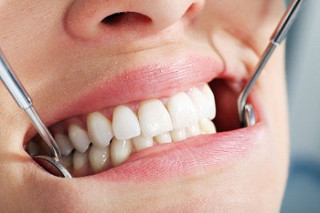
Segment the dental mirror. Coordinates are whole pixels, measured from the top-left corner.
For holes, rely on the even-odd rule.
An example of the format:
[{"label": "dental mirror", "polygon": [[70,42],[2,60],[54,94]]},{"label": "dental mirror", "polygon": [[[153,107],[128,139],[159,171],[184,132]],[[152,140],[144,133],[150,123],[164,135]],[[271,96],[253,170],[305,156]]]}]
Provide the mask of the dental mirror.
[{"label": "dental mirror", "polygon": [[248,96],[252,89],[257,79],[266,65],[275,49],[284,41],[287,36],[288,32],[295,20],[303,2],[303,0],[292,0],[282,18],[276,29],[271,37],[269,44],[265,50],[262,57],[259,62],[255,72],[244,88],[240,94],[238,98],[238,113],[241,124],[243,127],[252,126],[256,123],[256,119],[253,107],[249,104],[247,104],[247,100]]},{"label": "dental mirror", "polygon": [[56,176],[68,178],[72,178],[71,174],[68,171],[61,163],[61,153],[59,148],[53,137],[43,122],[40,118],[35,110],[32,105],[32,102],[26,91],[24,89],[22,85],[16,77],[13,72],[9,65],[6,61],[0,48],[0,78],[20,108],[21,108],[25,111],[40,135],[50,150],[52,157],[48,156],[41,155],[37,156],[33,156],[33,159],[47,171],[52,174]]}]

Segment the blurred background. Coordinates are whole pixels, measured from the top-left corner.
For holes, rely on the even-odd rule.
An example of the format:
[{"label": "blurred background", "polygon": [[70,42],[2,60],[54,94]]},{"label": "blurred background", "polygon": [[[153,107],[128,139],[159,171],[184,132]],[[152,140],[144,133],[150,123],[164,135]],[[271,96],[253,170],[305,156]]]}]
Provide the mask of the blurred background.
[{"label": "blurred background", "polygon": [[305,0],[305,3],[298,18],[291,31],[287,41],[287,76],[289,99],[290,122],[291,132],[291,160],[290,173],[285,196],[281,212],[284,213],[293,213],[297,212],[310,213],[320,213],[320,0]]}]

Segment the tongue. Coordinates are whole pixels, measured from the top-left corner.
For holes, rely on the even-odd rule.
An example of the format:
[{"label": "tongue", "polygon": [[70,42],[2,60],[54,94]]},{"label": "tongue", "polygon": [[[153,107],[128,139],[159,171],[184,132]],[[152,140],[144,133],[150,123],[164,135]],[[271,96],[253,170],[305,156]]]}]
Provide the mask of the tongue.
[{"label": "tongue", "polygon": [[210,83],[210,86],[215,95],[216,99],[216,111],[217,109],[216,117],[214,120],[218,132],[234,130],[240,128],[240,122],[238,118],[237,107],[237,102],[238,94],[236,91],[226,84],[225,80],[222,80],[218,79],[220,80],[215,80]]}]

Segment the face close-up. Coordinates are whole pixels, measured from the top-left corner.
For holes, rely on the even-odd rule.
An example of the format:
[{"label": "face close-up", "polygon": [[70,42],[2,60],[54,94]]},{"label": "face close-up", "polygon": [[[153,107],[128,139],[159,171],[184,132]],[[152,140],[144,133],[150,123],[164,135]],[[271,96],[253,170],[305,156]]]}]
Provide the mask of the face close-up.
[{"label": "face close-up", "polygon": [[249,95],[248,102],[253,106],[257,121],[253,126],[241,127],[236,103],[239,95],[253,72],[267,45],[270,37],[285,10],[285,2],[280,0],[148,0],[76,0],[54,1],[24,0],[0,0],[0,46],[4,56],[30,96],[34,107],[54,137],[62,153],[61,161],[74,178],[58,178],[45,170],[31,157],[40,154],[48,155],[48,148],[28,117],[12,98],[4,85],[0,82],[0,208],[8,212],[219,212],[279,212],[287,177],[289,148],[284,60],[284,44],[278,47]]}]

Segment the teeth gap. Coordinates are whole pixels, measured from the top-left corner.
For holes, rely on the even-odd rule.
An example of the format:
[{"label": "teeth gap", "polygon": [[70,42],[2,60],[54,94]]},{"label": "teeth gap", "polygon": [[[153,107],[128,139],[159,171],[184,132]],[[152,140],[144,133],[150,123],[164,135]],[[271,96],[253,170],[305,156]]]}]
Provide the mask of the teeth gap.
[{"label": "teeth gap", "polygon": [[[54,125],[50,128],[62,152],[63,156],[62,162],[71,173],[76,177],[85,176],[98,173],[119,165],[126,161],[133,153],[138,152],[156,145],[177,142],[202,134],[212,134],[217,132],[212,120],[216,115],[215,98],[209,86],[207,84],[194,87],[186,92],[181,92],[160,100],[156,99],[146,100],[129,107],[125,105],[121,105],[114,108],[112,116],[107,115],[104,110],[75,118],[67,119]],[[49,150],[38,134],[28,143],[27,150],[31,156],[40,154],[49,155]]]}]

